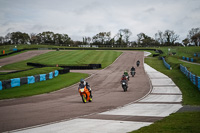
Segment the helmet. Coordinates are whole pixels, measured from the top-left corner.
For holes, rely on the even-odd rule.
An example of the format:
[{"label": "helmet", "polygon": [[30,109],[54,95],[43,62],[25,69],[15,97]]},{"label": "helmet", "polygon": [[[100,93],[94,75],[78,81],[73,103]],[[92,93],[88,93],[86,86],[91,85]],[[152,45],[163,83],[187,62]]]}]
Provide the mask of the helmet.
[{"label": "helmet", "polygon": [[84,79],[82,79],[81,78],[80,83],[84,83]]}]

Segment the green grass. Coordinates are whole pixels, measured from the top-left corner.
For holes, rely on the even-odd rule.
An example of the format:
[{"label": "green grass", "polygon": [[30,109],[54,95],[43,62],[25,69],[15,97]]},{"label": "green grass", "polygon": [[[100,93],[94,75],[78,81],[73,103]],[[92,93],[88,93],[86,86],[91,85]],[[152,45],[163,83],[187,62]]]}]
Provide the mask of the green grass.
[{"label": "green grass", "polygon": [[178,113],[172,114],[168,117],[164,118],[163,120],[157,121],[153,124],[149,126],[145,127],[142,128],[136,131],[130,132],[133,133],[198,133],[200,130],[200,112],[184,112],[182,113]]},{"label": "green grass", "polygon": [[1,70],[21,70],[31,68],[31,67],[26,65],[27,62],[42,63],[40,64],[55,65],[57,64],[62,65],[77,65],[96,64],[102,64],[102,68],[104,68],[112,63],[122,52],[112,51],[107,51],[109,50],[104,51],[88,50],[76,50],[74,51],[53,51],[37,56],[27,60],[11,64],[6,65],[1,68],[0,69]]},{"label": "green grass", "polygon": [[17,98],[24,97],[41,94],[46,93],[47,93],[61,89],[65,87],[67,87],[76,83],[80,81],[81,78],[85,78],[89,75],[88,74],[74,73],[69,73],[65,74],[61,74],[58,76],[52,79],[44,81],[33,83],[35,84],[28,84],[18,87],[11,88],[9,89],[1,90],[0,93],[0,99],[4,99]]}]

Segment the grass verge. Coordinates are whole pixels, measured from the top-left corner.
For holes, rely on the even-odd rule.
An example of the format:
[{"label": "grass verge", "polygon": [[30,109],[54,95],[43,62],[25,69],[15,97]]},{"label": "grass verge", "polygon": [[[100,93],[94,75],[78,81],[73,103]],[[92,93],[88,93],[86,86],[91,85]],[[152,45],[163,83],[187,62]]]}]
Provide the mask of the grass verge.
[{"label": "grass verge", "polygon": [[200,130],[200,112],[184,112],[182,113],[176,113],[172,114],[168,117],[166,117],[163,119],[159,121],[157,121],[153,124],[149,126],[145,127],[142,128],[136,131],[130,132],[133,133],[168,133],[198,133]]}]

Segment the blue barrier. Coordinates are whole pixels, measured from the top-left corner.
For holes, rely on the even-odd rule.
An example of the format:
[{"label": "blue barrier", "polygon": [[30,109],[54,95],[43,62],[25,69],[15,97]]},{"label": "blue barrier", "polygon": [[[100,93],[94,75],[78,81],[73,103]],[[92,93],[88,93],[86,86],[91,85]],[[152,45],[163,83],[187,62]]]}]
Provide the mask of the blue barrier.
[{"label": "blue barrier", "polygon": [[50,72],[49,75],[49,79],[52,79],[53,77],[53,72]]},{"label": "blue barrier", "polygon": [[187,70],[187,68],[180,64],[180,69],[183,73],[184,74],[188,77],[186,78],[189,78],[192,83],[197,86],[200,91],[200,77],[199,77]]},{"label": "blue barrier", "polygon": [[29,76],[27,77],[28,79],[28,84],[36,83],[35,82],[35,77],[33,76]]},{"label": "blue barrier", "polygon": [[17,48],[13,48],[12,51],[17,51],[18,49]]},{"label": "blue barrier", "polygon": [[55,70],[55,77],[58,76],[59,72],[58,70]]},{"label": "blue barrier", "polygon": [[182,56],[182,59],[185,60],[192,62],[196,62],[196,60],[192,58]]},{"label": "blue barrier", "polygon": [[170,70],[171,68],[169,64],[165,61],[164,57],[162,57],[163,62],[166,68]]},{"label": "blue barrier", "polygon": [[40,74],[40,81],[45,81],[46,79],[46,74]]},{"label": "blue barrier", "polygon": [[4,89],[3,88],[1,80],[0,83],[0,90]]},{"label": "blue barrier", "polygon": [[196,57],[200,57],[200,53],[194,53],[195,58]]},{"label": "blue barrier", "polygon": [[20,85],[20,78],[13,78],[15,79],[11,79],[11,87],[21,86]]},{"label": "blue barrier", "polygon": [[[0,81],[0,90],[11,88],[18,86],[22,86],[21,85],[26,84],[30,84],[41,81],[44,81],[48,79],[52,79],[52,78],[57,76],[59,75],[59,71],[57,70],[53,71],[55,72],[51,72],[48,74],[42,74],[33,76],[29,76],[21,78],[12,78],[14,79]],[[22,84],[21,84],[21,80],[22,82]],[[24,79],[22,80],[20,79]]]}]

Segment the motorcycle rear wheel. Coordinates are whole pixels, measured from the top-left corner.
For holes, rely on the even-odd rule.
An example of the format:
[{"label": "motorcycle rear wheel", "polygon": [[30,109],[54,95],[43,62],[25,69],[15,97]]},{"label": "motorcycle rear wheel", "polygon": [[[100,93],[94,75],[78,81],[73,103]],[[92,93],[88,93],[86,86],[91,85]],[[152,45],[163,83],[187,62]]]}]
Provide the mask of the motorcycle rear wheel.
[{"label": "motorcycle rear wheel", "polygon": [[90,98],[89,102],[92,102],[92,98]]}]

